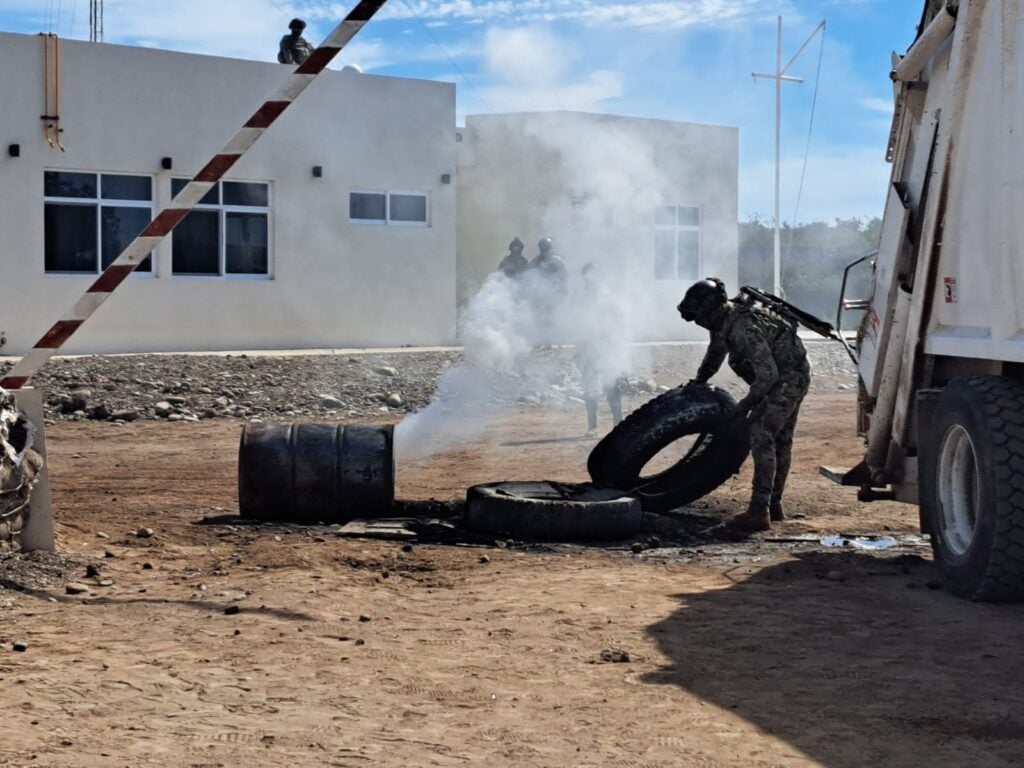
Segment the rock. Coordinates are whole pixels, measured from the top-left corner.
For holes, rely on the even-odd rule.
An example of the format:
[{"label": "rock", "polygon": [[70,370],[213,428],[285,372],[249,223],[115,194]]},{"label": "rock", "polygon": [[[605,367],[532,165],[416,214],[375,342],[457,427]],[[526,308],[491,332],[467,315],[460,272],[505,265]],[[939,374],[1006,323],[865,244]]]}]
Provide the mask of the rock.
[{"label": "rock", "polygon": [[601,661],[607,663],[629,663],[631,660],[630,654],[622,649],[605,649],[601,652],[600,657]]},{"label": "rock", "polygon": [[336,397],[330,395],[323,394],[319,395],[321,408],[323,408],[336,410],[344,407],[344,403]]},{"label": "rock", "polygon": [[402,551],[405,553],[409,553],[413,552],[413,545],[410,543],[404,543],[402,546]]},{"label": "rock", "polygon": [[399,393],[392,393],[387,396],[384,401],[388,406],[393,407],[401,407],[404,403],[403,399]]},{"label": "rock", "polygon": [[232,403],[226,396],[220,396],[214,400],[214,404],[221,408],[226,408]]},{"label": "rock", "polygon": [[226,615],[236,615],[240,613],[240,607],[237,605],[232,605],[225,607],[223,613]]},{"label": "rock", "polygon": [[153,570],[154,566],[150,563],[148,562],[144,562],[141,566],[143,570]]},{"label": "rock", "polygon": [[109,539],[109,535],[106,533],[101,531],[96,534],[97,538],[104,539]]},{"label": "rock", "polygon": [[114,552],[108,549],[104,551],[104,557],[108,559],[115,559],[117,556]]},{"label": "rock", "polygon": [[28,646],[27,642],[23,641],[15,641],[12,646],[13,651],[18,652],[25,652],[28,650]]},{"label": "rock", "polygon": [[72,414],[79,411],[84,412],[88,406],[86,398],[79,392],[73,392],[73,393],[62,396],[60,400],[60,409],[63,414]]},{"label": "rock", "polygon": [[89,587],[83,584],[75,582],[71,582],[66,585],[66,594],[73,595],[85,594],[89,592]]},{"label": "rock", "polygon": [[361,622],[370,622],[371,618],[369,616],[365,615],[360,615],[358,619]]},{"label": "rock", "polygon": [[100,576],[100,571],[97,565],[93,564],[88,564],[86,567],[86,577],[94,578]]},{"label": "rock", "polygon": [[655,536],[652,536],[647,539],[646,543],[647,547],[652,549],[660,547],[661,543],[659,538]]},{"label": "rock", "polygon": [[135,533],[136,538],[151,538],[156,534],[152,528],[145,527],[141,527]]},{"label": "rock", "polygon": [[188,402],[186,397],[180,396],[165,396],[165,401],[173,405],[184,405]]},{"label": "rock", "polygon": [[100,403],[88,409],[87,414],[90,419],[97,420],[108,420],[111,416],[111,411],[109,407],[106,403]]},{"label": "rock", "polygon": [[179,413],[171,413],[166,417],[168,421],[173,422],[179,422],[185,420],[185,416]]},{"label": "rock", "polygon": [[373,372],[383,376],[392,377],[398,377],[398,371],[394,367],[388,366],[378,366],[373,368]]},{"label": "rock", "polygon": [[636,542],[631,545],[630,549],[632,553],[637,554],[644,552],[645,548],[644,543]]},{"label": "rock", "polygon": [[489,563],[491,560],[489,556],[485,554],[480,556],[479,561],[480,563],[485,564]]},{"label": "rock", "polygon": [[829,571],[826,578],[831,581],[836,582],[840,582],[844,581],[845,577],[843,571],[833,570]]},{"label": "rock", "polygon": [[154,407],[154,410],[157,416],[165,418],[172,414],[172,406],[170,402],[164,400],[156,403]]},{"label": "rock", "polygon": [[139,417],[139,412],[134,409],[113,410],[110,415],[110,419],[116,421],[122,421],[129,422],[137,420]]}]

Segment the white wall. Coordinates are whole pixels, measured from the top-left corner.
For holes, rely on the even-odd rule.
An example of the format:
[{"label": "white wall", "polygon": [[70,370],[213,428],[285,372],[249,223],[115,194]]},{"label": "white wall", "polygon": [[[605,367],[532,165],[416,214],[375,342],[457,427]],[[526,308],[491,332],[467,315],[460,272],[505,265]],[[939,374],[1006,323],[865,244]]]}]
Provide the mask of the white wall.
[{"label": "white wall", "polygon": [[[731,291],[737,289],[738,130],[734,128],[584,113],[554,112],[468,116],[459,141],[458,244],[459,302],[464,303],[497,265],[514,235],[526,242],[526,256],[534,256],[539,237],[553,237],[556,252],[566,260],[572,279],[578,279],[581,265],[594,261],[633,292],[644,316],[633,330],[646,339],[707,338],[704,331],[681,322],[675,309],[690,281],[654,279],[655,228],[653,217],[657,205],[698,206],[702,213],[700,277],[712,275],[725,279]],[[572,200],[586,201],[574,210]]]},{"label": "white wall", "polygon": [[[229,173],[227,179],[271,182],[271,279],[236,279],[172,276],[170,239],[157,252],[157,277],[132,276],[70,341],[69,352],[165,351],[243,348],[288,348],[445,343],[453,338],[455,318],[455,200],[454,85],[329,71],[324,73]],[[0,33],[0,153],[0,229],[5,243],[0,261],[0,327],[9,341],[0,353],[24,353],[95,278],[44,274],[43,169],[151,174],[155,181],[155,212],[170,201],[170,179],[196,173],[291,71],[280,65],[74,41],[61,41],[63,154],[47,146],[39,117],[43,112],[42,37]],[[430,227],[362,226],[348,221],[349,189],[428,192]],[[21,157],[8,157],[7,145],[20,143]],[[173,157],[173,171],[159,169],[163,156]],[[323,178],[312,178],[313,165],[323,165]],[[441,184],[441,174],[452,174],[452,184]]]}]

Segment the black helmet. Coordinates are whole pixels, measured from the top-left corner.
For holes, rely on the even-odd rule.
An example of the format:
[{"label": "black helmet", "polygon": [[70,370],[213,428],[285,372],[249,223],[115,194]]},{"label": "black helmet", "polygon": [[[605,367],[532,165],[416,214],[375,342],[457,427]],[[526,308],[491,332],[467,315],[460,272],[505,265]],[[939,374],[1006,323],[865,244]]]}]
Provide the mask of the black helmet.
[{"label": "black helmet", "polygon": [[728,300],[724,283],[717,278],[708,278],[693,284],[686,292],[683,299],[677,307],[682,319],[688,322],[693,322],[705,315],[710,311],[724,305]]},{"label": "black helmet", "polygon": [[517,248],[521,250],[524,246],[523,242],[517,237],[514,237],[512,241],[510,242],[509,247],[510,250]]},{"label": "black helmet", "polygon": [[303,30],[307,25],[302,19],[295,18],[290,21],[289,25],[289,29],[296,29]]},{"label": "black helmet", "polygon": [[548,253],[552,250],[552,246],[553,242],[551,238],[545,237],[538,242],[538,248],[542,254]]}]

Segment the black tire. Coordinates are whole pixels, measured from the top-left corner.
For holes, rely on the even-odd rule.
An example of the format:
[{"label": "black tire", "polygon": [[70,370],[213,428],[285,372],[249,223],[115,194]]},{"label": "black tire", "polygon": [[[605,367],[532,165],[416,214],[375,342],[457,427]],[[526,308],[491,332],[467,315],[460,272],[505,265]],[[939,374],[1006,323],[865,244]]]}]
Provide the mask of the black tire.
[{"label": "black tire", "polygon": [[941,392],[935,418],[920,428],[920,503],[931,539],[936,563],[950,591],[971,600],[998,601],[1020,600],[1024,593],[1024,385],[998,376],[954,380]]},{"label": "black tire", "polygon": [[[588,458],[588,471],[595,484],[636,492],[646,511],[662,512],[689,504],[712,491],[738,472],[749,452],[749,432],[735,429],[733,418],[737,402],[727,391],[709,386],[691,384],[671,390],[649,401],[631,414],[599,442]],[[654,456],[679,439],[691,435],[699,436],[692,450],[681,460],[666,470],[651,476],[641,476],[643,468]]]},{"label": "black tire", "polygon": [[538,482],[506,482],[474,486],[468,490],[464,521],[468,529],[522,540],[543,541],[613,541],[631,536],[639,531],[642,523],[642,510],[639,501],[613,489],[599,489],[583,484],[569,484],[542,481]]}]

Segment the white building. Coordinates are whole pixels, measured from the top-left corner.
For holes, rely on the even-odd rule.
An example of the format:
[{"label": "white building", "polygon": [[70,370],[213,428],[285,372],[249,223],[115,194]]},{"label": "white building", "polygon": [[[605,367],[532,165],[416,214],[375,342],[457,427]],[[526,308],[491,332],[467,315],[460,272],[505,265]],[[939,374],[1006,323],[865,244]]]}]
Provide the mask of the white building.
[{"label": "white building", "polygon": [[[455,87],[447,83],[329,71],[320,76],[217,187],[73,338],[64,352],[123,352],[447,344],[456,341],[457,309],[497,264],[514,234],[524,238],[531,256],[540,237],[551,236],[576,277],[584,261],[598,261],[640,287],[651,311],[643,332],[647,338],[677,338],[688,332],[673,310],[688,282],[713,273],[736,285],[737,131],[729,128],[576,113],[470,116],[464,129],[455,128]],[[107,264],[244,123],[291,69],[274,64],[77,41],[60,41],[59,78],[50,37],[0,33],[0,231],[5,239],[1,261],[0,354],[22,354],[68,309]]]},{"label": "white building", "polygon": [[[455,327],[455,90],[451,84],[327,71],[230,172],[225,182],[154,252],[151,265],[132,276],[70,341],[66,351],[108,352],[426,344],[452,341]],[[60,41],[60,149],[48,145],[41,116],[54,108],[54,67],[44,83],[44,37],[0,33],[0,170],[0,231],[5,239],[0,265],[0,330],[7,339],[0,355],[26,351],[90,284],[101,269],[171,199],[180,181],[197,172],[291,71],[282,65],[76,41]]]},{"label": "white building", "polygon": [[574,112],[546,112],[469,116],[459,134],[459,160],[457,230],[459,298],[464,303],[496,266],[514,235],[526,242],[526,256],[536,255],[539,238],[551,237],[575,280],[584,264],[592,262],[634,294],[646,317],[632,329],[645,339],[705,337],[707,333],[681,322],[675,308],[689,284],[711,274],[723,278],[731,290],[737,289],[738,130],[734,128]]}]

